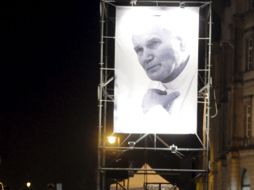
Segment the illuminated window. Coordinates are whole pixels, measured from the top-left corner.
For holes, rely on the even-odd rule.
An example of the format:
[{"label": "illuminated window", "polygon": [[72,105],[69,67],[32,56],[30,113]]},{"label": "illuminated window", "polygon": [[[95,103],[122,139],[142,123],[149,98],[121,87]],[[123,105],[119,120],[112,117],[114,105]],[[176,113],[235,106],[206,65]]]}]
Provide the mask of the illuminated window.
[{"label": "illuminated window", "polygon": [[246,38],[246,69],[247,71],[254,70],[254,48],[253,50],[254,43],[253,45],[253,40],[252,38],[248,38],[247,40]]},{"label": "illuminated window", "polygon": [[251,105],[251,101],[249,101],[244,105],[245,119],[245,137],[251,137],[252,130],[251,129],[251,124],[252,120],[251,113],[252,115],[251,111],[252,113]]},{"label": "illuminated window", "polygon": [[177,187],[172,185],[173,184],[167,183],[145,183],[146,190],[175,190],[179,189]]},{"label": "illuminated window", "polygon": [[250,190],[250,181],[248,173],[246,169],[243,169],[242,175],[241,178],[242,178],[241,181],[241,188],[242,186],[241,190]]}]

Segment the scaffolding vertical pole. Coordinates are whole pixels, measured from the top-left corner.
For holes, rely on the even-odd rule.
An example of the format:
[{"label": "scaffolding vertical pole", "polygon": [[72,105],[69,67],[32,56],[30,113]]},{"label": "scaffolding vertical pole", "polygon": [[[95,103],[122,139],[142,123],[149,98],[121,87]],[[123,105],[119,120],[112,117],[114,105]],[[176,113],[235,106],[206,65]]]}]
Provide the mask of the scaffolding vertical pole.
[{"label": "scaffolding vertical pole", "polygon": [[[104,36],[107,36],[108,34],[108,17],[107,4],[104,4],[104,8],[103,6],[104,12],[104,29],[103,33],[104,46],[104,61],[103,63],[105,68],[108,68],[108,44],[107,37],[105,40]],[[101,118],[103,123],[102,138],[102,146],[105,147],[105,141],[107,134],[107,101],[104,101],[103,110],[103,118]],[[103,90],[102,92],[105,99],[107,100],[108,96],[108,88],[106,84],[107,84],[108,76],[108,70],[106,69],[103,73],[103,79],[104,83]],[[102,186],[102,190],[105,190],[106,188],[106,171],[102,171],[102,177],[101,182]],[[106,153],[104,147],[102,150],[102,164],[101,162],[102,167],[105,167],[106,161]]]},{"label": "scaffolding vertical pole", "polygon": [[98,109],[99,109],[98,112],[99,121],[98,126],[98,146],[97,169],[97,190],[100,190],[101,188],[101,170],[100,172],[101,164],[101,148],[100,148],[102,144],[102,111],[103,103],[102,95],[103,85],[103,64],[104,66],[103,60],[103,56],[104,54],[103,49],[104,43],[103,39],[104,29],[104,4],[102,0],[100,3],[100,64],[99,62],[100,68],[100,81],[98,89],[98,102],[99,100]]},{"label": "scaffolding vertical pole", "polygon": [[207,83],[208,81],[207,96],[207,105],[206,128],[206,172],[207,170],[205,182],[206,188],[204,189],[208,190],[209,188],[209,179],[210,161],[210,157],[209,153],[210,149],[210,141],[209,137],[210,133],[210,100],[211,102],[210,95],[211,87],[212,83],[211,70],[211,60],[212,42],[212,1],[210,1],[209,6],[209,11],[208,32],[209,36],[208,47],[208,72],[207,76],[208,78]]}]

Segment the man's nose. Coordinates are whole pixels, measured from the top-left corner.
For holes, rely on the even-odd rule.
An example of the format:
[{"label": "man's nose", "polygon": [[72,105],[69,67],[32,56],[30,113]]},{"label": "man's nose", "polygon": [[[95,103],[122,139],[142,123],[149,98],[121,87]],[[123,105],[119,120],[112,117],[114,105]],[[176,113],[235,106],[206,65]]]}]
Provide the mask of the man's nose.
[{"label": "man's nose", "polygon": [[153,52],[147,49],[145,50],[144,51],[143,57],[142,60],[143,58],[143,63],[146,64],[153,60],[154,58],[154,56]]}]

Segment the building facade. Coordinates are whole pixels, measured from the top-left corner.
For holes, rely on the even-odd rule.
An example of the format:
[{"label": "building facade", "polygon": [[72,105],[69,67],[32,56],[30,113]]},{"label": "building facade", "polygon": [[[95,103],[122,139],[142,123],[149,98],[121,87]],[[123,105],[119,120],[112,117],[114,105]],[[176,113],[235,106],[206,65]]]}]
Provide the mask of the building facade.
[{"label": "building facade", "polygon": [[215,93],[214,100],[212,103],[213,107],[211,110],[215,117],[211,119],[211,159],[210,166],[211,170],[209,176],[209,189],[214,190],[254,190],[254,0],[227,0],[223,11],[220,17],[221,30],[220,35],[220,40],[213,43],[213,54],[212,58],[213,68],[213,89]]}]

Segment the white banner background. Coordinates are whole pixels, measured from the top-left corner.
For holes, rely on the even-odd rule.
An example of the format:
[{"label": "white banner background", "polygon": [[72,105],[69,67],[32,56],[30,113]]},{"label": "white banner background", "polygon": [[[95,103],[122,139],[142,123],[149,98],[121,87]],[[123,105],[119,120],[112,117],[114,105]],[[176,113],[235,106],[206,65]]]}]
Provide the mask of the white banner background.
[{"label": "white banner background", "polygon": [[[119,133],[144,133],[167,134],[191,134],[196,133],[197,129],[197,79],[198,57],[198,41],[199,19],[199,8],[195,7],[187,7],[183,8],[175,7],[117,7],[116,12],[115,55],[115,82],[114,123],[114,132]],[[172,29],[185,40],[186,48],[190,56],[187,66],[184,70],[172,85],[172,89],[182,88],[184,92],[177,97],[177,101],[180,101],[178,108],[173,108],[169,114],[162,106],[156,106],[151,110],[146,113],[143,112],[142,103],[144,96],[149,88],[161,88],[161,84],[148,78],[144,70],[138,60],[132,41],[132,34],[150,23],[152,17],[159,17],[163,19],[167,26],[164,26]],[[167,84],[170,88],[172,84]],[[189,81],[188,85],[185,81]]]}]

